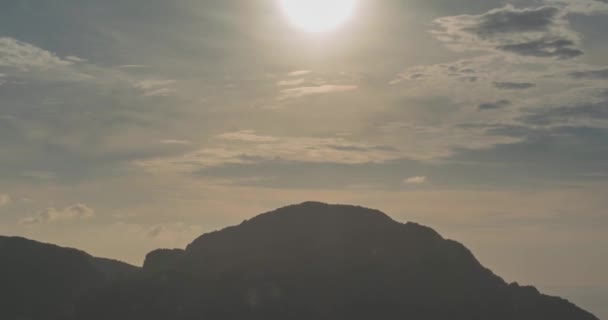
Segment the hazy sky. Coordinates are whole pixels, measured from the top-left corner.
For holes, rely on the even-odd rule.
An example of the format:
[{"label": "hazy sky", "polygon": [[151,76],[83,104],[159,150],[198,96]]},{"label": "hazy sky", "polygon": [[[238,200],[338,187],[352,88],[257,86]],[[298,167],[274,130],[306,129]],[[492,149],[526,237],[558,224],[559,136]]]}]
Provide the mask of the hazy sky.
[{"label": "hazy sky", "polygon": [[291,25],[276,0],[0,0],[0,234],[21,236],[81,248],[93,254],[141,263],[146,252],[157,247],[183,247],[199,234],[226,226],[279,206],[310,200],[363,205],[383,210],[399,221],[416,221],[434,227],[445,236],[465,243],[484,264],[511,281],[536,284],[552,293],[569,296],[603,317],[608,285],[608,0],[361,0],[351,21],[330,33],[308,33]]}]

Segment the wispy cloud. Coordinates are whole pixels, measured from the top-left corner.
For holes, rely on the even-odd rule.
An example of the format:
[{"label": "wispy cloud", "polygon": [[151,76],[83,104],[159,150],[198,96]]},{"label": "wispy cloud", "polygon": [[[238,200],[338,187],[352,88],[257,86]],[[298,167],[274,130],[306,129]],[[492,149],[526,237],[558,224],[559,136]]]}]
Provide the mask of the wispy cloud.
[{"label": "wispy cloud", "polygon": [[162,144],[173,145],[191,145],[192,143],[192,142],[187,140],[173,139],[162,139],[164,140],[160,140],[161,145]]},{"label": "wispy cloud", "polygon": [[414,176],[416,177],[411,177],[404,180],[403,183],[407,185],[419,185],[427,183],[428,180],[426,176]]},{"label": "wispy cloud", "polygon": [[277,86],[295,86],[300,85],[306,82],[306,80],[304,79],[290,79],[288,80],[282,80],[277,82]]},{"label": "wispy cloud", "polygon": [[176,82],[176,80],[168,79],[147,79],[138,82],[134,84],[135,87],[143,91],[144,96],[150,97],[157,96],[167,96],[172,94],[176,92],[176,90],[173,86]]},{"label": "wispy cloud", "polygon": [[255,132],[257,131],[251,130],[241,130],[243,131],[232,132],[219,135],[218,137],[222,139],[229,140],[245,142],[263,143],[274,142],[279,141],[279,138],[271,136],[260,135]]},{"label": "wispy cloud", "polygon": [[138,161],[137,164],[152,171],[191,171],[204,168],[235,164],[248,164],[279,160],[318,163],[336,163],[347,164],[380,163],[400,158],[402,155],[398,149],[389,147],[350,141],[337,137],[320,138],[312,137],[285,137],[273,136],[258,134],[253,129],[222,134],[217,136],[221,145],[205,148],[179,157],[163,158],[146,161]]},{"label": "wispy cloud", "polygon": [[37,180],[42,181],[47,180],[51,180],[56,178],[56,174],[52,172],[48,171],[26,171],[21,174],[22,178]]},{"label": "wispy cloud", "polygon": [[543,2],[548,4],[562,7],[566,11],[570,13],[582,14],[589,15],[593,15],[608,14],[608,0],[544,0]]},{"label": "wispy cloud", "polygon": [[71,221],[84,220],[93,218],[95,214],[94,210],[83,204],[74,204],[76,205],[69,206],[63,209],[49,208],[32,217],[26,218],[21,220],[20,223],[25,225],[44,224],[50,224]]},{"label": "wispy cloud", "polygon": [[306,75],[312,73],[312,71],[308,70],[298,70],[291,72],[287,75],[290,76],[294,77]]},{"label": "wispy cloud", "polygon": [[357,90],[359,86],[353,85],[324,85],[320,86],[301,87],[286,89],[282,90],[279,99],[281,100],[299,98],[312,95],[317,95],[335,93],[347,92]]},{"label": "wispy cloud", "polygon": [[124,65],[118,66],[118,68],[125,69],[136,69],[147,68],[150,66],[143,65],[131,64],[129,65]]},{"label": "wispy cloud", "polygon": [[79,58],[72,56],[69,58],[63,59],[53,53],[42,49],[28,43],[22,42],[12,38],[2,37],[0,40],[0,66],[6,67],[10,67],[23,70],[34,68],[46,69],[61,66],[67,66],[72,64]]},{"label": "wispy cloud", "polygon": [[146,237],[152,239],[166,241],[173,241],[190,238],[198,236],[203,233],[203,228],[199,226],[195,225],[188,224],[181,222],[175,222],[171,223],[160,224],[143,230],[146,232]]},{"label": "wispy cloud", "polygon": [[144,92],[144,96],[149,97],[159,96],[162,97],[168,96],[174,94],[177,90],[173,88],[159,88],[157,89],[156,89]]}]

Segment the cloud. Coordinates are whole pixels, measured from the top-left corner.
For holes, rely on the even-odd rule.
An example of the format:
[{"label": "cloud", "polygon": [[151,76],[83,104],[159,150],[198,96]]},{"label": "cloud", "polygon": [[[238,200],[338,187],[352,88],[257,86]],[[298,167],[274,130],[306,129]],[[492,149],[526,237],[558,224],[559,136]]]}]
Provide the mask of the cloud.
[{"label": "cloud", "polygon": [[0,207],[5,206],[11,203],[11,199],[10,195],[6,194],[0,194]]},{"label": "cloud", "polygon": [[390,84],[397,84],[404,81],[422,81],[435,80],[439,78],[446,79],[456,80],[465,84],[469,84],[491,80],[489,78],[496,70],[496,64],[502,62],[502,57],[498,55],[487,55],[469,59],[459,60],[454,62],[430,65],[424,65],[411,67],[400,73],[397,78],[391,81]]},{"label": "cloud", "polygon": [[532,32],[540,32],[547,31],[554,23],[556,18],[560,13],[560,9],[553,7],[547,7],[520,9],[516,9],[512,6],[505,6],[507,7],[492,10],[483,14],[472,18],[472,24],[462,29],[475,34],[482,38],[492,37],[498,34]]},{"label": "cloud", "polygon": [[508,100],[497,100],[499,101],[483,103],[478,106],[479,111],[480,110],[490,110],[501,109],[510,106],[512,103]]},{"label": "cloud", "polygon": [[554,5],[563,7],[567,12],[572,13],[590,15],[597,15],[608,14],[608,0],[544,0],[544,2],[550,5]]},{"label": "cloud", "polygon": [[35,68],[46,69],[61,66],[67,66],[73,64],[76,57],[70,56],[70,59],[63,59],[52,53],[27,43],[22,42],[12,38],[2,37],[0,40],[0,67],[10,67],[23,70],[27,70],[31,68]]},{"label": "cloud", "polygon": [[48,180],[52,180],[56,178],[57,177],[55,173],[47,171],[26,171],[21,173],[21,177],[28,179],[38,180],[41,181]]},{"label": "cloud", "polygon": [[588,70],[582,71],[578,71],[572,72],[571,71],[570,76],[576,79],[598,79],[602,80],[604,79],[608,79],[608,67],[603,69]]},{"label": "cloud", "polygon": [[499,89],[508,90],[523,90],[532,88],[536,86],[534,83],[524,82],[494,82],[494,86]]},{"label": "cloud", "polygon": [[139,89],[143,91],[144,96],[148,97],[159,96],[168,96],[176,92],[176,89],[172,87],[176,82],[176,80],[168,79],[147,79],[135,83],[134,86]]},{"label": "cloud", "polygon": [[323,86],[300,87],[281,90],[281,95],[279,99],[281,100],[299,98],[312,95],[316,95],[333,93],[337,93],[353,91],[358,89],[358,86],[352,85],[321,85]]},{"label": "cloud", "polygon": [[201,169],[240,164],[251,164],[276,161],[295,161],[305,163],[338,163],[342,164],[381,163],[400,158],[402,155],[400,150],[389,146],[368,144],[360,142],[354,142],[338,137],[319,138],[315,137],[284,137],[264,135],[259,134],[252,130],[244,130],[217,135],[220,145],[212,146],[177,157],[155,159],[135,162],[140,166],[150,171],[168,171],[189,172]]},{"label": "cloud", "polygon": [[159,226],[153,227],[147,234],[147,236],[151,238],[155,238],[159,236],[160,236],[164,229],[164,226],[160,225]]},{"label": "cloud", "polygon": [[118,66],[118,68],[125,69],[136,69],[145,68],[149,68],[149,66],[143,65],[132,64],[128,65],[124,65]]},{"label": "cloud", "polygon": [[83,204],[78,204],[69,206],[61,210],[53,208],[49,208],[38,214],[38,215],[20,220],[21,224],[29,225],[40,224],[49,224],[65,222],[72,221],[84,220],[93,218],[95,214],[94,210],[87,206]]},{"label": "cloud", "polygon": [[502,45],[495,47],[500,50],[517,54],[524,56],[545,57],[556,57],[562,59],[567,59],[576,57],[582,55],[583,51],[577,48],[575,41],[570,39],[550,38],[545,38],[527,42]]},{"label": "cloud", "polygon": [[162,139],[164,140],[160,140],[161,145],[162,144],[175,145],[191,145],[192,143],[192,142],[187,140],[171,139]]},{"label": "cloud", "polygon": [[277,81],[277,86],[295,86],[300,85],[306,82],[306,80],[304,79],[292,79],[288,80],[282,80],[278,82]]},{"label": "cloud", "polygon": [[75,56],[70,55],[65,57],[65,60],[68,61],[75,63],[79,63],[86,62],[86,60],[82,58]]},{"label": "cloud", "polygon": [[[102,61],[99,65],[71,56],[62,58],[50,52],[16,40],[0,38],[0,72],[6,73],[7,84],[0,88],[0,142],[7,156],[0,157],[0,179],[9,177],[26,181],[56,179],[57,184],[69,179],[79,179],[121,171],[130,167],[132,159],[183,153],[185,147],[178,148],[177,143],[158,143],[158,137],[179,137],[185,134],[181,131],[187,122],[177,109],[182,106],[175,103],[170,110],[165,108],[166,99],[141,99],[142,94],[149,96],[165,96],[174,92],[175,80],[148,76],[149,70],[123,70],[105,67]],[[175,121],[179,122],[180,129],[175,129]],[[85,77],[78,74],[90,75]]]},{"label": "cloud", "polygon": [[469,163],[467,171],[463,168],[467,165],[453,167],[452,173],[459,175],[463,182],[476,180],[503,186],[513,183],[522,186],[530,187],[534,183],[550,187],[558,185],[557,180],[569,185],[591,180],[601,181],[608,171],[606,160],[608,156],[608,149],[605,142],[608,138],[608,127],[603,128],[586,126],[579,126],[572,124],[562,125],[555,123],[550,126],[532,126],[528,125],[506,126],[499,126],[492,130],[499,134],[524,138],[518,143],[496,145],[494,148],[482,150],[464,150],[450,159],[455,163]]},{"label": "cloud", "polygon": [[[392,144],[399,147],[409,159],[421,159],[419,155],[426,155],[425,159],[447,158],[463,149],[491,150],[502,144],[521,143],[521,137],[487,129],[487,124],[497,125],[520,124],[527,127],[565,125],[608,127],[608,120],[600,101],[607,100],[605,81],[580,81],[569,76],[571,72],[597,70],[603,68],[584,68],[586,64],[579,60],[557,61],[546,59],[514,59],[503,54],[484,54],[478,57],[446,63],[411,67],[400,74],[395,81],[405,83],[397,88],[404,99],[395,106],[392,116],[383,116],[377,126],[385,137],[399,137],[400,141]],[[471,83],[459,80],[466,74],[478,77],[478,81]],[[409,119],[392,122],[391,119]],[[599,76],[596,72],[587,76]]]},{"label": "cloud", "polygon": [[293,77],[306,75],[312,73],[312,71],[306,70],[299,70],[291,72],[287,75]]},{"label": "cloud", "polygon": [[243,130],[240,131],[222,134],[218,136],[221,139],[237,141],[246,142],[262,143],[275,142],[279,141],[278,137],[266,136],[257,134],[254,130]]},{"label": "cloud", "polygon": [[428,180],[427,177],[423,176],[414,176],[416,177],[411,177],[404,180],[403,183],[403,184],[412,185],[418,185],[427,183]]},{"label": "cloud", "polygon": [[155,79],[147,79],[139,82],[135,84],[136,87],[142,89],[146,90],[171,85],[175,83],[177,81],[168,79],[169,80]]},{"label": "cloud", "polygon": [[589,126],[595,124],[608,127],[608,100],[603,100],[605,101],[584,103],[572,106],[567,106],[551,107],[535,110],[529,110],[529,114],[523,116],[519,119],[527,124],[538,125],[587,125]]},{"label": "cloud", "polygon": [[582,55],[583,51],[579,48],[580,36],[570,29],[568,22],[564,19],[565,13],[561,8],[548,6],[533,8],[518,9],[510,5],[501,8],[497,8],[480,15],[463,15],[438,18],[434,22],[438,28],[432,32],[439,39],[455,50],[463,51],[468,50],[483,50],[504,52],[521,56],[538,57],[551,57],[561,59],[568,59]]},{"label": "cloud", "polygon": [[144,96],[149,97],[155,97],[155,96],[159,97],[163,97],[168,96],[174,94],[177,90],[173,88],[160,88],[158,89],[152,90],[144,92]]}]

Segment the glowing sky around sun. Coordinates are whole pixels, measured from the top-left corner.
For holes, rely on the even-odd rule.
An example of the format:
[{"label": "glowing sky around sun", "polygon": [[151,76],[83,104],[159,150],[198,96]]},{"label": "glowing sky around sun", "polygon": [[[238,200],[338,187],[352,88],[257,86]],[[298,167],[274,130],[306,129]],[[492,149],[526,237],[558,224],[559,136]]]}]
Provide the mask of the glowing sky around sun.
[{"label": "glowing sky around sun", "polygon": [[355,10],[357,2],[356,0],[281,0],[281,5],[285,13],[293,25],[308,32],[326,32],[337,28],[346,23],[352,16]]}]

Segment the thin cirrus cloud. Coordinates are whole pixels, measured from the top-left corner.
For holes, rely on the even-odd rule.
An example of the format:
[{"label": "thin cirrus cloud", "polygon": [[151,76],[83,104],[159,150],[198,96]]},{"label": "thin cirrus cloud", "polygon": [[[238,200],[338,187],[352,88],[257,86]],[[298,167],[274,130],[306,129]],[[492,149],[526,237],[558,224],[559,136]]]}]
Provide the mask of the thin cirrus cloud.
[{"label": "thin cirrus cloud", "polygon": [[336,93],[342,93],[357,90],[359,86],[353,85],[323,85],[319,86],[300,87],[281,90],[279,100],[284,100],[291,99],[300,98],[308,96],[317,95]]},{"label": "thin cirrus cloud", "polygon": [[262,143],[276,142],[279,141],[279,138],[271,136],[261,135],[257,134],[255,130],[243,130],[241,131],[233,132],[222,134],[218,136],[221,139],[237,141],[245,142]]},{"label": "thin cirrus cloud", "polygon": [[162,139],[164,140],[160,140],[161,145],[162,144],[171,145],[189,145],[193,144],[192,142],[187,140],[173,139]]},{"label": "thin cirrus cloud", "polygon": [[426,176],[413,176],[415,177],[406,178],[403,182],[404,184],[409,185],[419,185],[424,184],[428,182],[428,180]]},{"label": "thin cirrus cloud", "polygon": [[297,70],[289,73],[288,76],[293,77],[301,76],[309,74],[313,72],[309,70]]},{"label": "thin cirrus cloud", "polygon": [[135,87],[143,91],[143,95],[147,97],[162,96],[167,96],[172,94],[176,92],[176,90],[173,86],[176,82],[176,80],[168,79],[147,79],[138,82],[134,84]]},{"label": "thin cirrus cloud", "polygon": [[352,141],[339,137],[282,137],[259,134],[252,130],[244,130],[235,132],[226,133],[216,136],[217,145],[208,147],[176,157],[162,158],[136,162],[139,166],[149,171],[156,172],[176,171],[181,172],[192,172],[200,169],[239,164],[252,164],[279,160],[315,163],[358,164],[371,163],[383,163],[401,158],[403,154],[397,149],[384,146]]}]

